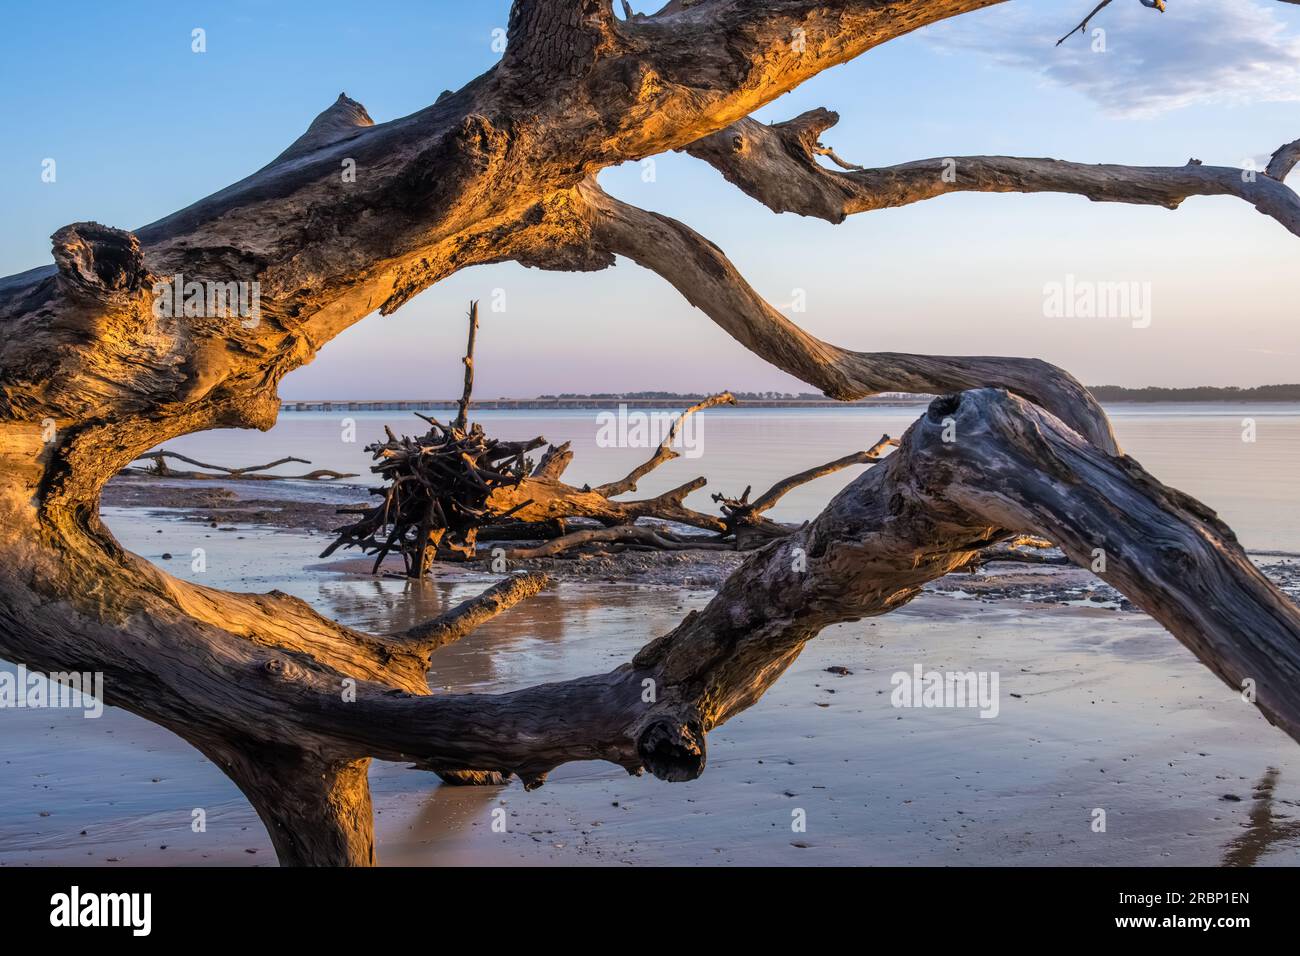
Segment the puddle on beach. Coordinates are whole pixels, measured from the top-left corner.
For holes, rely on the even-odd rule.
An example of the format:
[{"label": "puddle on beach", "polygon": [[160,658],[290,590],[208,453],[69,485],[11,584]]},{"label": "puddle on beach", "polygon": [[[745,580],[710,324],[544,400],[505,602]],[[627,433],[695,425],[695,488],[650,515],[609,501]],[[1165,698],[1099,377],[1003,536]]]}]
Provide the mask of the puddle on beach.
[{"label": "puddle on beach", "polygon": [[[380,860],[386,864],[786,864],[1295,865],[1300,863],[1300,760],[1293,743],[1212,676],[1157,625],[1139,614],[970,600],[927,594],[894,615],[827,629],[757,705],[709,735],[708,768],[698,781],[673,785],[598,763],[569,764],[553,773],[543,789],[446,787],[430,774],[377,762],[372,771]],[[238,792],[206,759],[164,730],[114,708],[95,721],[67,711],[14,711],[6,715],[0,781],[0,864],[275,864],[263,827]],[[708,599],[708,593],[623,585],[561,584],[439,653],[429,680],[435,691],[501,691],[611,668]],[[109,508],[105,516],[124,544],[181,577],[192,578],[191,550],[206,549],[204,583],[237,590],[290,592],[350,625],[382,632],[406,628],[483,589],[488,581],[448,578],[427,583],[295,569],[311,563],[327,539],[244,528],[225,531]],[[894,708],[891,676],[919,664],[927,671],[987,671],[999,674],[998,717],[984,720],[975,709]],[[493,832],[493,809],[505,809],[506,833]],[[1093,832],[1096,809],[1106,810],[1106,832]],[[192,829],[195,809],[206,814],[206,831]]]}]

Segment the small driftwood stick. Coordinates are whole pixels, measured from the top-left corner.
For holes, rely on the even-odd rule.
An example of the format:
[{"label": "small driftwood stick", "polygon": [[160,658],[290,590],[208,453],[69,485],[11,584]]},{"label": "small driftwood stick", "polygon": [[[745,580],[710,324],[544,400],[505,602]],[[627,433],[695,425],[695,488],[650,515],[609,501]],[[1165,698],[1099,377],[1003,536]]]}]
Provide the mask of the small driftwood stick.
[{"label": "small driftwood stick", "polygon": [[879,441],[869,448],[796,474],[777,482],[754,502],[749,501],[751,488],[747,487],[739,498],[731,498],[715,493],[712,498],[721,505],[727,535],[735,536],[738,550],[749,550],[763,545],[774,538],[783,537],[793,532],[794,528],[768,520],[761,515],[777,504],[779,500],[795,488],[818,478],[857,464],[877,464],[883,460],[882,455],[887,448],[897,447],[898,441],[884,434]]},{"label": "small driftwood stick", "polygon": [[553,585],[552,579],[546,574],[529,573],[510,576],[477,596],[463,602],[438,617],[409,629],[402,635],[407,639],[416,641],[435,650],[461,639],[488,621],[522,601]]},{"label": "small driftwood stick", "polygon": [[463,394],[458,406],[459,410],[453,426],[463,432],[467,426],[467,417],[473,388],[474,376],[474,361],[473,357],[478,327],[478,301],[471,301],[468,317],[469,325],[467,347],[463,362],[465,369]]},{"label": "small driftwood stick", "polygon": [[[204,463],[180,454],[161,449],[138,457],[135,461],[151,460],[155,463],[152,469],[124,469],[123,474],[151,474],[160,477],[193,480],[237,479],[244,480],[334,480],[359,476],[325,469],[319,469],[303,475],[275,475],[258,473],[289,463],[311,464],[309,460],[288,456],[266,464],[240,467],[229,467]],[[179,471],[171,469],[166,463],[167,457],[221,473],[215,474],[193,471]]]},{"label": "small driftwood stick", "polygon": [[679,457],[679,453],[671,447],[686,419],[697,412],[723,404],[735,406],[737,402],[733,395],[728,391],[711,396],[683,411],[674,421],[667,434],[650,458],[623,478],[597,487],[593,491],[608,499],[637,489],[637,481],[663,464]]}]

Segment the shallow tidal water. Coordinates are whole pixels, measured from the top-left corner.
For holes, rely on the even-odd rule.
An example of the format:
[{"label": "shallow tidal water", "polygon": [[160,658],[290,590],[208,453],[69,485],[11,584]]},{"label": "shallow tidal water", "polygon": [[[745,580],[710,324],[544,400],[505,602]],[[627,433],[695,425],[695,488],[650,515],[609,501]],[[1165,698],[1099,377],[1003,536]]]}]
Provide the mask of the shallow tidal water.
[{"label": "shallow tidal water", "polygon": [[[1122,446],[1156,477],[1217,509],[1248,549],[1300,553],[1300,405],[1282,403],[1224,404],[1122,404],[1107,407]],[[642,480],[637,495],[655,495],[702,475],[709,485],[686,499],[691,506],[713,513],[712,492],[736,496],[751,484],[755,496],[784,477],[872,445],[883,433],[899,438],[924,411],[923,405],[808,409],[714,408],[694,417],[682,456]],[[289,454],[312,462],[314,467],[361,475],[352,482],[367,484],[372,461],[364,445],[382,438],[385,424],[399,434],[421,434],[429,427],[410,412],[284,412],[270,432],[223,430],[187,436],[168,443],[166,448],[209,462],[226,465],[265,463]],[[599,444],[606,421],[599,410],[488,410],[471,415],[492,436],[511,441],[543,436],[555,444],[570,440],[576,457],[564,477],[572,484],[598,484],[622,476],[648,457],[648,447],[610,447]],[[769,513],[776,521],[799,521],[813,517],[830,498],[862,470],[853,467],[795,490]],[[668,405],[659,414],[663,423],[681,409]],[[307,467],[288,464],[279,473],[302,473]],[[1252,441],[1242,441],[1249,431],[1246,422],[1254,422]]]}]

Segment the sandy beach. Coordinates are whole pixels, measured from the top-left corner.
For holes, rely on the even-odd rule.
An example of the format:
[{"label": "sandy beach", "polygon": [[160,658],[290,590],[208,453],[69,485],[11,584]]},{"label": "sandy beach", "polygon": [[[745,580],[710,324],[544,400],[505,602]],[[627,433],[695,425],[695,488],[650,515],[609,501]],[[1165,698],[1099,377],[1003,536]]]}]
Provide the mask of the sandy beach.
[{"label": "sandy beach", "polygon": [[[1084,571],[995,565],[977,574],[948,577],[894,615],[828,628],[757,705],[709,735],[708,768],[698,781],[673,785],[598,763],[564,765],[537,792],[525,793],[517,780],[504,787],[449,787],[432,774],[376,761],[371,772],[381,862],[387,865],[788,864],[1293,865],[1300,862],[1300,763],[1291,744],[1157,625]],[[248,803],[214,766],[170,733],[113,707],[95,721],[68,710],[7,713],[0,792],[0,865],[276,865],[269,840]],[[436,614],[500,578],[456,567],[423,584],[366,573],[369,565],[345,554],[319,562],[334,506],[356,498],[356,488],[269,483],[170,483],[164,488],[118,481],[109,491],[104,516],[123,544],[180,576],[239,591],[283,590],[356,627],[391,632]],[[498,692],[611,668],[704,602],[736,554],[642,555],[618,568],[578,561],[548,563],[560,583],[437,655],[429,681],[434,691]],[[984,720],[975,709],[898,708],[891,704],[892,674],[922,668],[999,674],[999,715]],[[1260,564],[1294,597],[1300,566],[1287,557],[1261,557]],[[206,549],[207,570],[196,575],[189,556],[195,546]],[[192,830],[195,809],[206,814],[206,831]],[[1106,832],[1093,830],[1098,809],[1105,810]]]}]

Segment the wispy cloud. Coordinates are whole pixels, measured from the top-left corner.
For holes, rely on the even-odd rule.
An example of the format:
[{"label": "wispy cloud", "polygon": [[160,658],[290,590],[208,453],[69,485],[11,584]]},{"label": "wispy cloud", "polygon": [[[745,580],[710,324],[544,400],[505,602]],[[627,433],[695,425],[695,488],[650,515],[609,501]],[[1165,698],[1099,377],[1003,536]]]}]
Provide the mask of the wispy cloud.
[{"label": "wispy cloud", "polygon": [[[1165,14],[1142,6],[1135,0],[1116,0],[1093,20],[1086,35],[1076,34],[1058,48],[1054,42],[1095,5],[1091,0],[1072,0],[1068,3],[1009,4],[940,24],[924,31],[928,41],[944,50],[982,53],[996,62],[1037,73],[1046,83],[1077,89],[1110,115],[1143,117],[1198,104],[1300,100],[1300,30],[1293,28],[1300,16],[1265,0],[1168,0]],[[1104,30],[1104,51],[1095,51],[1094,30]]]}]

